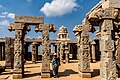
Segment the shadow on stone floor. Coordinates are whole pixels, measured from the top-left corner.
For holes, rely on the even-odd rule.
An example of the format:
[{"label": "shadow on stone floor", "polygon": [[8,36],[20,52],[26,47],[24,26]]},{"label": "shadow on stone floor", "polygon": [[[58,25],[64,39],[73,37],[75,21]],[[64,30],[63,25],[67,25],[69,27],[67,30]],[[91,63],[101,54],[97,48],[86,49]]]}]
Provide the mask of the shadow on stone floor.
[{"label": "shadow on stone floor", "polygon": [[25,76],[23,77],[27,78],[39,76],[41,76],[41,73],[34,73],[30,74],[25,74]]},{"label": "shadow on stone floor", "polygon": [[69,69],[67,69],[63,72],[59,72],[59,76],[62,77],[70,76],[70,74],[78,74],[78,72],[73,71],[75,70]]},{"label": "shadow on stone floor", "polygon": [[93,69],[92,76],[93,77],[99,76],[100,74],[100,69]]}]

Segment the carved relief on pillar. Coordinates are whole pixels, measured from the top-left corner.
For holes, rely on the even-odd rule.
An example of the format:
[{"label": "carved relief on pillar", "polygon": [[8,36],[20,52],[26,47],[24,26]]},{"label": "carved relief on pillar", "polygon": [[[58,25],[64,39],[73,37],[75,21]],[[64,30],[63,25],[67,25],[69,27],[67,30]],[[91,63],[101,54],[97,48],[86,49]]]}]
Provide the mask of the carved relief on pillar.
[{"label": "carved relief on pillar", "polygon": [[118,65],[120,69],[120,39],[117,39],[116,44],[116,52],[115,52],[116,64],[118,64]]},{"label": "carved relief on pillar", "polygon": [[115,49],[114,43],[113,39],[114,39],[112,35],[113,35],[113,31],[112,33],[113,27],[113,21],[111,20],[104,20],[101,26],[101,37],[100,46],[101,56],[100,73],[101,80],[107,79],[108,80],[116,80],[116,64],[114,60],[113,53],[113,52]]},{"label": "carved relief on pillar", "polygon": [[61,42],[60,47],[60,63],[62,64],[63,63],[63,59],[64,49],[64,42]]}]

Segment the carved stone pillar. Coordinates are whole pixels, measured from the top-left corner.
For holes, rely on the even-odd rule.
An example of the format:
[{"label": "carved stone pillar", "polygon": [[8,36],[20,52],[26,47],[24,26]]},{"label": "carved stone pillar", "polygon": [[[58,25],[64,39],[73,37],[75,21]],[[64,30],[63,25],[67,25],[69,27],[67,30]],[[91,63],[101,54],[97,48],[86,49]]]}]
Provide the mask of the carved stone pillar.
[{"label": "carved stone pillar", "polygon": [[36,42],[33,42],[32,45],[32,62],[35,63],[36,63],[37,59],[37,54],[36,50],[37,52],[37,47]]},{"label": "carved stone pillar", "polygon": [[14,48],[14,66],[13,75],[13,79],[22,79],[24,74],[24,69],[23,56],[23,49],[24,39],[23,35],[24,37],[24,35],[22,30],[15,30],[15,35]]},{"label": "carved stone pillar", "polygon": [[119,67],[120,69],[120,39],[117,39],[116,44],[116,52],[115,53],[116,63]]},{"label": "carved stone pillar", "polygon": [[101,80],[116,80],[116,65],[114,60],[113,53],[115,49],[114,48],[114,42],[112,38],[113,32],[112,33],[113,27],[113,20],[107,19],[103,20],[103,21],[101,25],[101,38],[100,45],[101,57],[100,70],[100,74]]},{"label": "carved stone pillar", "polygon": [[49,32],[55,32],[56,30],[55,26],[52,24],[40,24],[38,27],[37,25],[35,30],[38,31],[42,32],[42,64],[41,77],[44,78],[50,78],[50,52],[51,54],[50,47],[49,36]]},{"label": "carved stone pillar", "polygon": [[12,63],[13,63],[12,59],[13,53],[11,53],[11,38],[5,38],[5,48],[6,46],[5,51],[5,56],[6,54],[5,63],[5,67],[8,68],[12,68]]},{"label": "carved stone pillar", "polygon": [[91,44],[92,46],[92,50],[91,48],[92,52],[92,62],[96,62],[96,55],[95,48],[95,44],[96,44],[94,40]]},{"label": "carved stone pillar", "polygon": [[85,19],[84,18],[83,23],[81,35],[80,44],[80,55],[81,57],[79,66],[80,76],[84,78],[90,78],[91,76],[90,62],[90,53],[89,40],[89,35],[90,27],[91,27],[87,20]]},{"label": "carved stone pillar", "polygon": [[85,19],[83,21],[83,25],[79,25],[75,26],[74,30],[73,28],[73,33],[74,31],[76,38],[77,36],[77,44],[78,48],[76,49],[78,49],[78,53],[79,61],[78,68],[80,72],[79,73],[81,77],[86,78],[90,78],[91,76],[90,61],[90,54],[89,50],[90,52],[89,41],[89,34],[88,34],[91,28],[92,28],[88,21]]},{"label": "carved stone pillar", "polygon": [[64,42],[61,42],[60,47],[60,63],[63,64],[63,60],[64,48]]},{"label": "carved stone pillar", "polygon": [[54,45],[55,49],[55,53],[57,53],[57,57],[60,57],[60,49],[59,51],[60,47],[59,43],[55,43]]},{"label": "carved stone pillar", "polygon": [[65,44],[65,63],[69,63],[69,45],[66,41]]},{"label": "carved stone pillar", "polygon": [[2,60],[2,45],[0,45],[0,60]]},{"label": "carved stone pillar", "polygon": [[24,54],[23,50],[24,42],[24,38],[26,31],[28,27],[27,25],[25,29],[25,24],[23,23],[10,23],[9,28],[8,26],[8,30],[13,31],[15,31],[15,35],[14,46],[14,64],[13,75],[13,79],[22,79],[24,76],[24,65],[23,61],[24,57],[23,58]]}]

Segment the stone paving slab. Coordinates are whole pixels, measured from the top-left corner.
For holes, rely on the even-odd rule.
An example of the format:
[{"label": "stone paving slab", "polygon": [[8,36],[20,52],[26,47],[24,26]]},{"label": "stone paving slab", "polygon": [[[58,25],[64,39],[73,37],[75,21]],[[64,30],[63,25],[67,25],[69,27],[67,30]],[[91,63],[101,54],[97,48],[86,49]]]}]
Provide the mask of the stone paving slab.
[{"label": "stone paving slab", "polygon": [[[78,63],[74,63],[62,64],[61,65],[59,68],[59,76],[61,77],[57,78],[53,78],[53,77],[45,79],[41,78],[41,72],[40,74],[41,70],[41,66],[42,66],[41,62],[35,63],[34,65],[31,61],[27,61],[27,63],[25,65],[25,78],[21,79],[13,79],[16,80],[100,80],[100,75],[99,77],[100,72],[99,67],[100,69],[100,62],[95,63],[91,63],[91,69],[94,71],[93,76],[92,78],[81,78],[78,74],[78,65],[77,67]],[[9,76],[8,79],[5,80],[13,80],[12,78],[12,74],[10,74],[10,70],[5,70],[7,71],[3,73],[5,74],[2,73],[0,76],[0,80],[5,79],[5,77]],[[52,71],[52,67],[50,64],[51,67],[50,67]],[[120,78],[116,79],[119,80],[120,80]],[[6,76],[5,73],[7,74]],[[2,77],[4,78],[1,78]]]}]

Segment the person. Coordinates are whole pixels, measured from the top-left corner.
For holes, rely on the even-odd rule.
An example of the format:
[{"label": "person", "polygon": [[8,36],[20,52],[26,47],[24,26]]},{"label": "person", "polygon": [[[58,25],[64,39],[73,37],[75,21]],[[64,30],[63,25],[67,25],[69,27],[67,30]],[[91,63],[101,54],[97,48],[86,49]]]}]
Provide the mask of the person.
[{"label": "person", "polygon": [[60,63],[60,61],[58,57],[57,59],[57,54],[55,52],[53,55],[52,62],[53,74],[54,78],[58,78],[58,70]]}]

